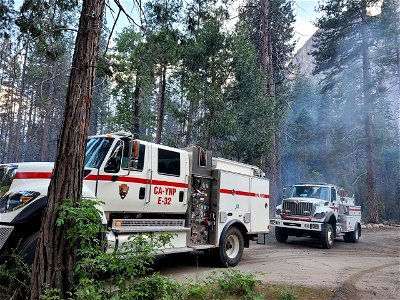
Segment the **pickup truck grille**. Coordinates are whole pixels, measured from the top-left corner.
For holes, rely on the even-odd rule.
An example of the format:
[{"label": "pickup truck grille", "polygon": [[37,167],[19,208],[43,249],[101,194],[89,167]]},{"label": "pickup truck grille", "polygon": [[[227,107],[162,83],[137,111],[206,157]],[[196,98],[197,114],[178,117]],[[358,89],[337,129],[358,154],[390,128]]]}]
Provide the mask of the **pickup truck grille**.
[{"label": "pickup truck grille", "polygon": [[284,200],[282,206],[282,212],[287,214],[286,215],[310,216],[311,216],[313,207],[313,204],[308,202],[290,201],[288,201]]}]

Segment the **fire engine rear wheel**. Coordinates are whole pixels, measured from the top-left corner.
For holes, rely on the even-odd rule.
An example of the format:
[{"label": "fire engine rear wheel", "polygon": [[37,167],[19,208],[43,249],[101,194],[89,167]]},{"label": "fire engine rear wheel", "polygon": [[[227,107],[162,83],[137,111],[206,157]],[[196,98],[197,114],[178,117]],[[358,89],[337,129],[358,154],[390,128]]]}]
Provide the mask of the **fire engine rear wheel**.
[{"label": "fire engine rear wheel", "polygon": [[322,247],[326,249],[330,249],[331,248],[333,244],[333,240],[334,236],[333,229],[331,224],[325,224],[327,225],[323,226],[323,229],[321,233],[321,239]]},{"label": "fire engine rear wheel", "polygon": [[23,257],[23,261],[28,265],[32,265],[33,263],[36,249],[39,232],[35,232],[24,240],[22,242],[20,246],[19,247],[19,252],[22,256]]},{"label": "fire engine rear wheel", "polygon": [[353,243],[357,243],[359,239],[360,235],[361,228],[357,222],[355,231],[351,232],[345,233],[345,241],[348,242]]},{"label": "fire engine rear wheel", "polygon": [[232,267],[236,266],[239,262],[243,254],[244,246],[244,239],[242,234],[240,230],[236,227],[230,227],[225,234],[221,239],[219,247],[219,259],[221,264],[225,267]]},{"label": "fire engine rear wheel", "polygon": [[288,230],[285,228],[275,227],[275,234],[276,240],[280,243],[285,243],[287,241],[289,234]]}]

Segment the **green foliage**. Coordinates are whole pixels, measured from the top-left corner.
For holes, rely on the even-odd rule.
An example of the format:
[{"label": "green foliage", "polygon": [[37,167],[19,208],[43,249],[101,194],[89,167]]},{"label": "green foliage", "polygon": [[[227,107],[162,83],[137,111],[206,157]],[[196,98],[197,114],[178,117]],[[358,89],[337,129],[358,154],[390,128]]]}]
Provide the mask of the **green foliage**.
[{"label": "green foliage", "polygon": [[282,290],[279,296],[279,300],[296,300],[297,298],[294,293],[291,289],[286,289]]},{"label": "green foliage", "polygon": [[[242,297],[242,299],[255,299],[260,297],[258,293],[255,292],[256,285],[261,283],[261,281],[257,280],[254,273],[243,273],[240,271],[233,269],[229,269],[228,271],[222,272],[220,276],[216,276],[214,280],[218,287],[220,291],[224,294],[236,295]],[[216,273],[213,275],[217,275]]]},{"label": "green foliage", "polygon": [[43,289],[43,292],[41,296],[40,295],[40,300],[62,300],[60,296],[60,289],[54,288],[55,289],[50,289],[48,285],[46,284]]},{"label": "green foliage", "polygon": [[0,256],[0,298],[5,297],[9,298],[13,297],[23,297],[29,290],[29,282],[31,267],[25,264],[22,258],[16,249],[11,249],[10,252],[4,253]]},{"label": "green foliage", "polygon": [[[83,199],[78,202],[74,207],[70,201],[64,201],[58,210],[59,216],[56,223],[57,226],[61,226],[67,224],[71,225],[67,232],[67,239],[71,246],[79,245],[77,252],[78,256],[87,259],[103,254],[101,240],[99,238],[104,231],[102,225],[100,212],[98,211],[96,207],[100,206],[103,202],[90,199]],[[78,262],[77,269],[79,270],[81,266],[81,262]]]}]

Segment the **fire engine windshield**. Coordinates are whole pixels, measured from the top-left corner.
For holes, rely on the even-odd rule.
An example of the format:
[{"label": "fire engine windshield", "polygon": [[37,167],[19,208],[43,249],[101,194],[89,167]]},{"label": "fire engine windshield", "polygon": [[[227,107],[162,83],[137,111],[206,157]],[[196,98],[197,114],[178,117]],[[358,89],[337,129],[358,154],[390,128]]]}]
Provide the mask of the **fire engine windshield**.
[{"label": "fire engine windshield", "polygon": [[114,139],[110,138],[106,138],[102,137],[103,138],[92,138],[87,141],[86,150],[85,163],[85,167],[90,168],[96,168],[98,169],[106,156],[112,144]]},{"label": "fire engine windshield", "polygon": [[292,197],[298,197],[315,198],[324,200],[329,201],[329,189],[328,187],[314,186],[295,186],[293,190]]},{"label": "fire engine windshield", "polygon": [[17,166],[11,165],[0,165],[0,198],[9,190],[17,169]]}]

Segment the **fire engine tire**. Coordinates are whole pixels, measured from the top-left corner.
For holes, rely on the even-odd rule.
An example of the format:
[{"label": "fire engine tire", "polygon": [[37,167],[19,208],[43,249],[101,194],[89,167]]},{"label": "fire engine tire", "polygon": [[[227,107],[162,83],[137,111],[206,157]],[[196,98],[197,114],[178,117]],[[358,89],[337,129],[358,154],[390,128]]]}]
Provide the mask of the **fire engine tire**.
[{"label": "fire engine tire", "polygon": [[333,244],[334,234],[333,230],[332,225],[328,223],[329,224],[324,224],[326,225],[322,227],[321,235],[321,239],[322,247],[326,249],[330,249],[331,248]]},{"label": "fire engine tire", "polygon": [[352,232],[345,233],[345,241],[348,242],[353,243],[357,243],[359,239],[360,235],[361,228],[357,222],[356,226],[356,230]]},{"label": "fire engine tire", "polygon": [[225,235],[221,238],[219,248],[218,254],[220,263],[225,267],[233,267],[237,265],[241,259],[243,254],[244,246],[244,239],[242,234],[240,230],[236,227],[232,226],[227,231]]},{"label": "fire engine tire", "polygon": [[285,243],[287,241],[289,234],[288,230],[285,228],[275,227],[275,236],[276,240],[280,243]]},{"label": "fire engine tire", "polygon": [[28,265],[32,265],[33,263],[36,249],[39,232],[35,232],[24,240],[22,242],[20,246],[19,247],[19,252],[22,256],[23,257],[23,261]]}]

